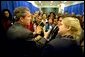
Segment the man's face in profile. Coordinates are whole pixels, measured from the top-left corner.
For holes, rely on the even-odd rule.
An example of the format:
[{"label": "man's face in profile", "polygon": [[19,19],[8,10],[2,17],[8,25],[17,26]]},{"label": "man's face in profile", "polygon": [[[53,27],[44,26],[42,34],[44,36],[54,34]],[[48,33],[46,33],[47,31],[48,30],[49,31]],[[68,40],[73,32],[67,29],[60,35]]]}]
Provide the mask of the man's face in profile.
[{"label": "man's face in profile", "polygon": [[32,16],[30,12],[28,11],[26,11],[25,16],[24,18],[23,16],[23,21],[24,25],[26,25],[31,22],[32,18]]}]

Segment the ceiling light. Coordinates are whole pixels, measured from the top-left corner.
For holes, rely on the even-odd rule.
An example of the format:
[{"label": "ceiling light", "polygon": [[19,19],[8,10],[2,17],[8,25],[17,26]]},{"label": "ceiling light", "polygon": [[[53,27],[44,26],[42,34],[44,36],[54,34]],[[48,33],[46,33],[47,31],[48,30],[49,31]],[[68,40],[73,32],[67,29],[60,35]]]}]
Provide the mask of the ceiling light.
[{"label": "ceiling light", "polygon": [[38,2],[41,3],[41,1]]},{"label": "ceiling light", "polygon": [[64,1],[65,4],[67,1]]},{"label": "ceiling light", "polygon": [[50,2],[53,3],[53,1]]}]

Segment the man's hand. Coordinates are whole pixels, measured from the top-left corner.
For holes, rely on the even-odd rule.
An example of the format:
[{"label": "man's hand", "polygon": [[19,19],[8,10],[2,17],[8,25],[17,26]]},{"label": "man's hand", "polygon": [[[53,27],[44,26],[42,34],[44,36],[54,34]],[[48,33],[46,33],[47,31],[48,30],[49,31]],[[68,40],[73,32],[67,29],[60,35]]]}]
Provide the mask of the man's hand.
[{"label": "man's hand", "polygon": [[37,26],[36,33],[37,34],[41,34],[42,28],[41,26]]}]

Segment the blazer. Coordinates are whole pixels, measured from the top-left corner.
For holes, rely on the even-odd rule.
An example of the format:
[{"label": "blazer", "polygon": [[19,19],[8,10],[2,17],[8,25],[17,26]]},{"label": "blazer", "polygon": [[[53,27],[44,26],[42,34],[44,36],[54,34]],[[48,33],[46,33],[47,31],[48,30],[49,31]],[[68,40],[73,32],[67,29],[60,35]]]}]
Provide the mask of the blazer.
[{"label": "blazer", "polygon": [[45,44],[45,46],[43,48],[41,56],[44,57],[45,56],[49,57],[48,56],[52,57],[61,56],[61,57],[66,56],[66,57],[73,56],[78,56],[82,57],[83,55],[82,56],[82,51],[80,47],[77,45],[76,41],[71,39],[72,38],[66,37],[62,37],[60,38],[56,38],[52,40]]},{"label": "blazer", "polygon": [[7,37],[11,39],[29,39],[33,38],[33,33],[29,30],[24,27],[19,23],[14,23],[9,29],[7,32]]}]

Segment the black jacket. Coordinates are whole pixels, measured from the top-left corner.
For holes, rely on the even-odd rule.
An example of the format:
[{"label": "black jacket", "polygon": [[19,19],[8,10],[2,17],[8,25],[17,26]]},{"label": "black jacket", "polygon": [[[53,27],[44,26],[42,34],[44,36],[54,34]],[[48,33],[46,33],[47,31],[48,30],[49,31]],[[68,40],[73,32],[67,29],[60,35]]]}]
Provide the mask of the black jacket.
[{"label": "black jacket", "polygon": [[33,38],[33,33],[27,29],[22,26],[22,25],[18,23],[14,23],[16,24],[12,24],[14,25],[10,27],[7,33],[8,39],[7,40],[3,42],[2,51],[2,56],[26,56],[30,57],[37,56],[37,50],[36,43],[30,40]]},{"label": "black jacket", "polygon": [[63,56],[69,57],[71,56],[75,57],[73,56],[78,56],[82,57],[83,56],[81,50],[81,49],[76,43],[76,41],[66,37],[62,37],[60,38],[56,38],[47,43],[46,44],[43,48],[41,56],[44,57],[45,56],[49,57],[47,56],[55,57],[60,56],[64,57]]}]

